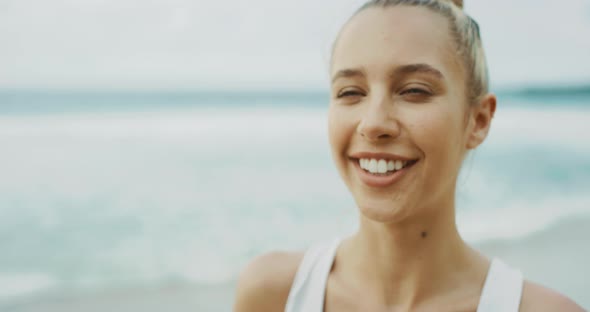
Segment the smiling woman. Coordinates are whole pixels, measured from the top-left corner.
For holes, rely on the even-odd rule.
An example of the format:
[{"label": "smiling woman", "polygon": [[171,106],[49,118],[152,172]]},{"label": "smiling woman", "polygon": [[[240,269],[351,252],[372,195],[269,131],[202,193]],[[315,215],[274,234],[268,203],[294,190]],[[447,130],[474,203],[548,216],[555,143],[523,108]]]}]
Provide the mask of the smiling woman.
[{"label": "smiling woman", "polygon": [[496,108],[496,97],[488,91],[487,70],[477,23],[462,11],[462,1],[420,0],[374,0],[365,4],[342,29],[334,45],[331,64],[331,101],[329,111],[329,135],[333,158],[340,175],[352,194],[360,213],[359,229],[353,236],[314,246],[303,253],[272,253],[256,258],[240,276],[235,311],[416,311],[582,311],[575,303],[562,295],[524,279],[521,273],[498,259],[489,259],[465,243],[458,232],[455,219],[455,192],[460,169],[467,153],[476,148],[486,139]]}]

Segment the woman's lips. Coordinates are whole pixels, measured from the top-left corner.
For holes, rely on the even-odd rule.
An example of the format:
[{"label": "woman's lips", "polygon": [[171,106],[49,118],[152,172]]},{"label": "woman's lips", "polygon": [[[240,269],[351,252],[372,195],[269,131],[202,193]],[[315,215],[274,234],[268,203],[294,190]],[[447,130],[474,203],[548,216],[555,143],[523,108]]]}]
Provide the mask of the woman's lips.
[{"label": "woman's lips", "polygon": [[413,160],[408,162],[406,166],[398,170],[394,171],[389,171],[385,173],[372,173],[367,170],[363,169],[360,164],[360,159],[355,158],[351,158],[351,162],[352,161],[361,181],[365,184],[370,187],[382,188],[390,186],[394,184],[404,177],[407,173],[419,160]]}]

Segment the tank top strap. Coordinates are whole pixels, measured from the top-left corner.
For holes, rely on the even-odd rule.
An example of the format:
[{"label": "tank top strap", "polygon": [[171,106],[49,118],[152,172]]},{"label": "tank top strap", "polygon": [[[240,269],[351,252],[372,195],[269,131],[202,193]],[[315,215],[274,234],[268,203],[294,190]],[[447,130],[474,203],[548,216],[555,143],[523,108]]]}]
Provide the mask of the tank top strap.
[{"label": "tank top strap", "polygon": [[314,245],[306,251],[300,264],[291,287],[286,304],[285,312],[298,312],[302,311],[309,312],[323,312],[325,292],[328,277],[331,270],[337,248],[341,239],[334,239],[334,240]]},{"label": "tank top strap", "polygon": [[522,295],[523,281],[523,277],[521,272],[508,266],[499,259],[494,258],[491,263],[483,288],[478,307],[477,312],[518,312]]}]

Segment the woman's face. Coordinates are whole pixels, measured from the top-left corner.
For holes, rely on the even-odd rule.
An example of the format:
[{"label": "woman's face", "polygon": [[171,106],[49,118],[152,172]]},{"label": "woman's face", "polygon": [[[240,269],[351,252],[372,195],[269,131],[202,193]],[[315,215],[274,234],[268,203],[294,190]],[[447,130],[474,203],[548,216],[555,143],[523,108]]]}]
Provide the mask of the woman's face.
[{"label": "woman's face", "polygon": [[438,207],[452,205],[456,181],[462,161],[468,147],[468,106],[466,102],[465,76],[448,30],[449,25],[445,18],[424,8],[399,6],[387,8],[370,8],[359,13],[345,25],[334,47],[331,68],[331,100],[329,112],[329,135],[333,155],[338,169],[363,214],[369,218],[383,222],[397,222]]}]

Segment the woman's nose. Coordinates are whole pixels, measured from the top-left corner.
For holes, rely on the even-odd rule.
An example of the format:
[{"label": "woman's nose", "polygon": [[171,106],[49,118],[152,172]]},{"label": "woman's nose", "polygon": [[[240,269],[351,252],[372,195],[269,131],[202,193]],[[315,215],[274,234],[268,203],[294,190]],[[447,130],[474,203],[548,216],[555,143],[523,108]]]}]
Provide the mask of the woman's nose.
[{"label": "woman's nose", "polygon": [[398,137],[400,133],[399,123],[396,117],[395,109],[390,99],[382,97],[366,103],[367,107],[363,112],[356,131],[364,138],[369,141],[374,143],[391,139]]}]

